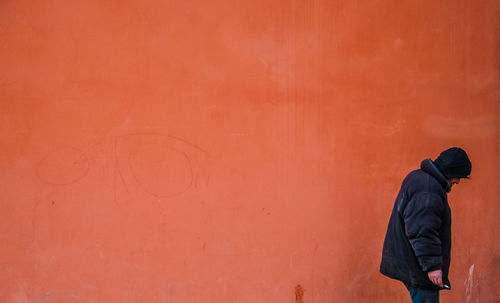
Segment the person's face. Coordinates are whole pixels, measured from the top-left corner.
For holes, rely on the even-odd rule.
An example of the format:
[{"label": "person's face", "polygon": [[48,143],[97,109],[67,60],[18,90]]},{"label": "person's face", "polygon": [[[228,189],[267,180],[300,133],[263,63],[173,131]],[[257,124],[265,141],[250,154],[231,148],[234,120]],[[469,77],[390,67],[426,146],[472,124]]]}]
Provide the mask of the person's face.
[{"label": "person's face", "polygon": [[450,184],[450,188],[449,191],[451,191],[451,190],[453,186],[453,185],[461,183],[460,182],[460,178],[453,178],[449,180]]}]

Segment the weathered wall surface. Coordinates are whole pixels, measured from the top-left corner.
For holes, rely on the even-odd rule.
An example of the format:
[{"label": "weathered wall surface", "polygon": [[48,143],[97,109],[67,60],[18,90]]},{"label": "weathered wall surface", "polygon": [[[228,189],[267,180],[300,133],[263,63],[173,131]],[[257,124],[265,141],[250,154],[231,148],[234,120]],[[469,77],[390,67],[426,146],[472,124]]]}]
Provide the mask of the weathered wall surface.
[{"label": "weathered wall surface", "polygon": [[43,302],[218,302],[403,302],[409,298],[400,283],[382,277],[378,272],[381,247],[392,204],[402,178],[425,158],[433,158],[450,145],[466,148],[473,162],[473,178],[458,185],[449,196],[453,214],[452,292],[443,293],[442,302],[499,302],[500,253],[499,158],[499,1],[417,1],[224,1],[4,1],[0,3],[0,264],[0,301],[10,303]]}]

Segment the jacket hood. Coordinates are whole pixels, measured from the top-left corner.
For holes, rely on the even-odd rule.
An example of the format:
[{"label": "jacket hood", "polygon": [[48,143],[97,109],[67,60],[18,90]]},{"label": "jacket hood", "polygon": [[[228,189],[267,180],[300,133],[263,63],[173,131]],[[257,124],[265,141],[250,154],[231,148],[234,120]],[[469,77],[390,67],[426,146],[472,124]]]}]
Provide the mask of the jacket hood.
[{"label": "jacket hood", "polygon": [[436,166],[431,159],[426,159],[421,162],[421,169],[432,176],[442,185],[444,189],[448,192],[451,186],[449,182],[445,176],[443,174]]}]

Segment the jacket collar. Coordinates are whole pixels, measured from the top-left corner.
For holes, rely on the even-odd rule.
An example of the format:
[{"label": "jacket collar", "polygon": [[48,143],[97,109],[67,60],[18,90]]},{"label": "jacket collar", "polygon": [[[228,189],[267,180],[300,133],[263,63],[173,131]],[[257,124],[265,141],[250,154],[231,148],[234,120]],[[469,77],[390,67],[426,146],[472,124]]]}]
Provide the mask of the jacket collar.
[{"label": "jacket collar", "polygon": [[446,178],[441,172],[435,165],[432,161],[431,159],[426,159],[421,162],[421,168],[424,172],[428,173],[432,176],[442,185],[444,189],[448,192],[451,186],[449,182]]}]

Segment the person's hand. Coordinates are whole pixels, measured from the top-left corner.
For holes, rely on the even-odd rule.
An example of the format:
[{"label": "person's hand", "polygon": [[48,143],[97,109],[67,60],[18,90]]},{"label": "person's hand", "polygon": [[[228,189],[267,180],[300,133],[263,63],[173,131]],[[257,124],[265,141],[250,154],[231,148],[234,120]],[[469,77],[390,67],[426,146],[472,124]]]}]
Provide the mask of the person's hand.
[{"label": "person's hand", "polygon": [[431,282],[436,285],[442,288],[443,288],[442,275],[442,271],[443,270],[439,269],[437,270],[436,270],[428,272],[428,277]]}]

